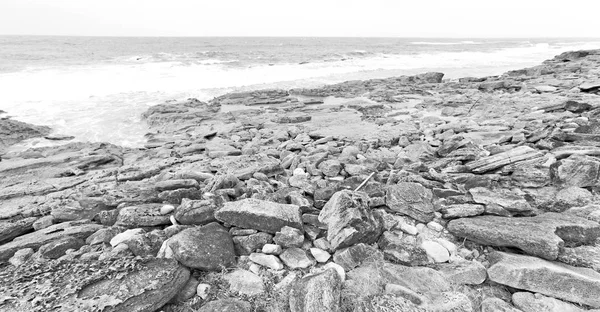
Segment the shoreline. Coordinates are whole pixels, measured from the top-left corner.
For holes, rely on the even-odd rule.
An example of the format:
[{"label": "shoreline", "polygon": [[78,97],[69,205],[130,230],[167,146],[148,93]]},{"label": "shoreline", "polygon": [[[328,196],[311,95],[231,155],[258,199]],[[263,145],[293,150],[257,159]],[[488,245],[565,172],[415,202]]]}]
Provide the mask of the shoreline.
[{"label": "shoreline", "polygon": [[[596,255],[600,254],[600,159],[600,50],[566,52],[533,67],[510,71],[500,76],[444,80],[442,73],[351,81],[307,89],[269,90],[229,93],[204,102],[195,99],[152,106],[141,116],[150,127],[145,148],[127,148],[107,143],[74,142],[59,146],[41,147],[2,155],[0,170],[0,288],[0,310],[15,311],[58,308],[70,309],[97,304],[116,310],[146,311],[223,310],[336,311],[402,309],[414,311],[491,311],[495,309],[535,311],[530,305],[552,305],[575,310],[600,309],[600,264]],[[47,135],[50,130],[31,125],[17,137],[0,138],[5,145],[33,134]],[[8,124],[25,129],[28,125],[0,119],[0,130]],[[27,300],[36,297],[42,306]],[[26,274],[38,270],[44,275]]]}]

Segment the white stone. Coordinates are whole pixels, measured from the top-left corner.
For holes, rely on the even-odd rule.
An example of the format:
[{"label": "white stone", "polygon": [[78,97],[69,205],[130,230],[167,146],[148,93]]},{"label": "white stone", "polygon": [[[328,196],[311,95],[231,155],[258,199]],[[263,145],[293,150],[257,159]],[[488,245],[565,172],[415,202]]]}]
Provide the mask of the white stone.
[{"label": "white stone", "polygon": [[130,229],[118,234],[111,239],[110,244],[113,248],[114,247],[132,238],[133,236],[144,233],[144,230],[140,228],[136,228],[138,229]]},{"label": "white stone", "polygon": [[262,253],[272,255],[280,255],[282,252],[282,248],[280,245],[272,244],[265,244],[262,249]]},{"label": "white stone", "polygon": [[428,228],[435,231],[440,232],[445,229],[444,228],[441,224],[440,224],[434,221],[432,221],[427,224],[427,226]]},{"label": "white stone", "polygon": [[224,279],[229,283],[231,291],[245,295],[252,296],[260,294],[264,292],[264,284],[261,277],[249,271],[239,269],[231,273],[225,274]]},{"label": "white stone", "polygon": [[424,249],[426,253],[434,262],[439,263],[447,262],[450,258],[450,255],[447,249],[440,244],[436,242],[432,241],[427,241],[427,240],[422,242],[421,247]]},{"label": "white stone", "polygon": [[172,205],[163,205],[160,210],[160,214],[162,215],[166,215],[174,211],[175,209],[176,208]]},{"label": "white stone", "polygon": [[200,283],[197,287],[197,297],[198,295],[201,299],[206,300],[208,297],[211,287],[210,285]]},{"label": "white stone", "polygon": [[250,264],[249,268],[248,268],[250,272],[251,272],[258,275],[260,272],[260,266],[258,264],[254,263],[253,263],[251,264]]},{"label": "white stone", "polygon": [[306,176],[306,174],[303,168],[295,168],[293,172],[293,176]]},{"label": "white stone", "polygon": [[317,262],[321,263],[325,263],[330,259],[331,255],[327,252],[321,249],[317,248],[310,248],[310,252]]},{"label": "white stone", "polygon": [[438,241],[437,242],[445,248],[447,249],[450,254],[451,255],[455,255],[457,252],[457,246],[453,243],[445,239],[441,238],[440,238],[436,240]]},{"label": "white stone", "polygon": [[416,228],[419,233],[423,233],[426,227],[426,225],[422,223],[420,223],[416,225]]},{"label": "white stone", "polygon": [[417,227],[414,226],[407,223],[400,223],[399,225],[399,229],[404,232],[410,235],[416,235],[418,234],[418,230]]},{"label": "white stone", "polygon": [[249,257],[249,259],[253,262],[269,268],[278,271],[278,270],[282,270],[284,267],[283,263],[275,256],[273,255],[267,255],[260,253],[252,253]]},{"label": "white stone", "polygon": [[169,219],[173,226],[174,225],[179,225],[179,224],[176,219],[174,215],[171,215]]}]

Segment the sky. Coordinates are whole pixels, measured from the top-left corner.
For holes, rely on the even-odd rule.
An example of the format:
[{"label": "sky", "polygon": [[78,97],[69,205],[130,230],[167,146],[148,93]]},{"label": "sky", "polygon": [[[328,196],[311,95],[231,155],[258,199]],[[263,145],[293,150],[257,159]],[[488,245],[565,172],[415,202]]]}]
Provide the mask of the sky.
[{"label": "sky", "polygon": [[506,0],[500,1],[470,0],[306,0],[294,2],[283,0],[97,0],[0,0],[0,35],[67,35],[90,36],[339,36],[362,37],[478,37],[600,37],[600,0]]}]

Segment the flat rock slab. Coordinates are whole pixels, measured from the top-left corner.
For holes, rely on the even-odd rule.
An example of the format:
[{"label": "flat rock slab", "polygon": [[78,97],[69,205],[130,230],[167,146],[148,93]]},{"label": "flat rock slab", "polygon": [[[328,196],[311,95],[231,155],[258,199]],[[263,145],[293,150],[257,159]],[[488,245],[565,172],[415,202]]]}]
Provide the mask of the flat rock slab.
[{"label": "flat rock slab", "polygon": [[0,311],[17,311],[94,311],[115,312],[120,311],[153,312],[159,309],[176,295],[189,279],[190,272],[173,259],[157,259],[121,257],[114,259],[95,261],[74,260],[62,261],[50,261],[43,263],[27,263],[16,269],[7,267],[0,272]]},{"label": "flat rock slab", "polygon": [[130,228],[147,227],[170,224],[169,215],[163,215],[160,210],[165,205],[161,204],[141,204],[143,205],[125,207],[120,210],[115,225],[122,226]]},{"label": "flat rock slab", "polygon": [[590,245],[600,236],[600,224],[586,219],[571,215],[555,213],[547,213],[539,216],[514,218],[495,216],[482,216],[452,220],[448,224],[448,230],[453,234],[476,242],[485,245],[504,247],[516,247],[531,255],[550,260],[556,260],[562,248],[567,246]]},{"label": "flat rock slab", "polygon": [[88,223],[80,221],[74,221],[72,222],[68,222],[56,224],[38,231],[33,232],[16,238],[10,242],[0,246],[0,262],[6,261],[14,255],[14,253],[20,249],[27,248],[31,248],[35,250],[39,249],[42,245],[70,236],[79,239],[84,240],[90,235],[103,228],[103,226],[98,224]]},{"label": "flat rock slab", "polygon": [[526,290],[580,304],[588,305],[595,308],[600,308],[600,273],[590,269],[575,267],[561,263],[548,261],[534,257],[500,252],[495,252],[489,255],[491,265],[488,269],[488,276],[491,281],[512,287]]},{"label": "flat rock slab", "polygon": [[238,201],[225,203],[223,207],[214,214],[217,220],[231,224],[242,228],[253,229],[273,234],[279,231],[286,226],[303,230],[300,207],[296,205],[281,204],[273,202],[255,199],[245,199]]},{"label": "flat rock slab", "polygon": [[430,190],[417,183],[409,182],[402,182],[388,188],[386,196],[386,203],[388,207],[394,211],[407,215],[420,222],[427,223],[433,220],[434,216],[434,211],[432,202],[433,194]]},{"label": "flat rock slab", "polygon": [[232,174],[238,178],[243,180],[251,178],[255,172],[263,173],[270,177],[279,174],[283,174],[284,172],[279,160],[268,156],[264,154],[232,156],[218,158],[212,161],[210,165],[221,168],[224,173]]},{"label": "flat rock slab", "polygon": [[39,218],[32,217],[22,219],[13,221],[0,221],[0,244],[10,241],[16,237],[31,231],[33,231],[33,223]]}]

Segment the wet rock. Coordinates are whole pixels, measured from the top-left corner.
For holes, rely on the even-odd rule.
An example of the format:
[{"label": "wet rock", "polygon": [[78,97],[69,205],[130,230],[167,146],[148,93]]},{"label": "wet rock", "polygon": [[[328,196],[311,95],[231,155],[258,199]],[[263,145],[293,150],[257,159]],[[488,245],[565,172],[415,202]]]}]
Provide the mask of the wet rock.
[{"label": "wet rock", "polygon": [[263,282],[261,278],[257,275],[251,272],[242,269],[238,269],[233,272],[225,275],[224,278],[229,284],[230,291],[243,295],[252,296],[259,295],[265,291]]},{"label": "wet rock", "polygon": [[299,280],[294,284],[290,293],[289,302],[291,312],[309,312],[313,311],[328,312],[336,312],[340,311],[340,300],[342,281],[335,270],[330,269],[321,273],[307,276]]},{"label": "wet rock", "polygon": [[26,248],[31,248],[35,250],[39,249],[41,246],[56,240],[69,236],[79,239],[85,240],[89,236],[103,227],[102,225],[87,223],[87,221],[72,221],[70,222],[60,223],[38,231],[20,236],[16,239],[10,242],[0,246],[0,262],[6,261],[13,256],[16,251]]},{"label": "wet rock", "polygon": [[0,221],[0,244],[6,243],[19,236],[33,231],[33,225],[39,218],[31,217],[18,220],[10,221]]},{"label": "wet rock", "polygon": [[382,231],[382,221],[372,214],[368,204],[368,197],[363,193],[344,190],[334,194],[320,212],[318,220],[328,225],[327,238],[333,250],[354,245],[358,243],[364,243],[368,244],[373,243],[377,240]]},{"label": "wet rock", "polygon": [[580,304],[588,305],[596,308],[600,307],[600,298],[594,294],[600,293],[600,273],[594,271],[590,269],[573,267],[565,264],[543,260],[535,257],[498,252],[495,252],[490,255],[490,261],[491,265],[488,269],[488,275],[491,280],[497,283],[520,289],[528,290],[534,292]]},{"label": "wet rock", "polygon": [[333,257],[334,262],[339,265],[347,271],[351,270],[365,262],[381,261],[383,257],[380,251],[370,246],[361,243],[356,245],[342,249],[336,251]]},{"label": "wet rock", "polygon": [[273,240],[277,244],[284,248],[297,247],[302,247],[304,240],[304,236],[302,232],[298,229],[286,226],[281,229],[281,231],[277,232]]},{"label": "wet rock", "polygon": [[493,216],[482,216],[453,220],[448,223],[448,230],[453,234],[485,245],[513,247],[519,248],[529,254],[550,260],[557,259],[559,252],[565,245],[569,246],[586,245],[592,244],[600,235],[600,224],[581,218],[563,214],[547,213],[542,215],[531,217],[512,218]]},{"label": "wet rock", "polygon": [[273,236],[267,233],[262,232],[258,233],[245,236],[237,236],[233,237],[233,241],[235,246],[236,253],[239,255],[248,255],[253,252],[257,250],[261,250],[265,245],[271,243],[273,240]]},{"label": "wet rock", "polygon": [[424,223],[432,221],[434,217],[434,211],[432,201],[433,195],[431,191],[419,184],[410,182],[402,182],[388,187],[386,198],[386,203],[389,208],[396,212],[404,214]]},{"label": "wet rock", "polygon": [[202,306],[198,311],[199,312],[251,312],[251,304],[245,301],[234,299],[229,298],[227,299],[222,299],[214,301],[209,302]]},{"label": "wet rock", "polygon": [[115,225],[130,228],[147,227],[171,224],[168,215],[163,215],[159,212],[163,204],[144,204],[142,205],[126,207],[120,210]]},{"label": "wet rock", "polygon": [[219,270],[224,267],[226,268],[235,264],[235,252],[233,242],[228,232],[221,226],[217,223],[213,223],[200,227],[196,227],[184,230],[167,240],[166,243],[173,253],[173,257],[187,267],[204,270]]},{"label": "wet rock", "polygon": [[281,204],[257,199],[245,199],[238,201],[225,203],[224,207],[219,210],[214,214],[217,220],[231,224],[240,227],[254,229],[270,233],[275,233],[281,230],[284,226],[288,226],[302,230],[303,229],[300,210],[298,206]]},{"label": "wet rock", "polygon": [[215,204],[211,201],[207,200],[192,200],[184,198],[179,206],[175,209],[175,219],[180,223],[186,225],[204,225],[214,221],[216,221],[215,216],[214,216],[216,208]]}]

